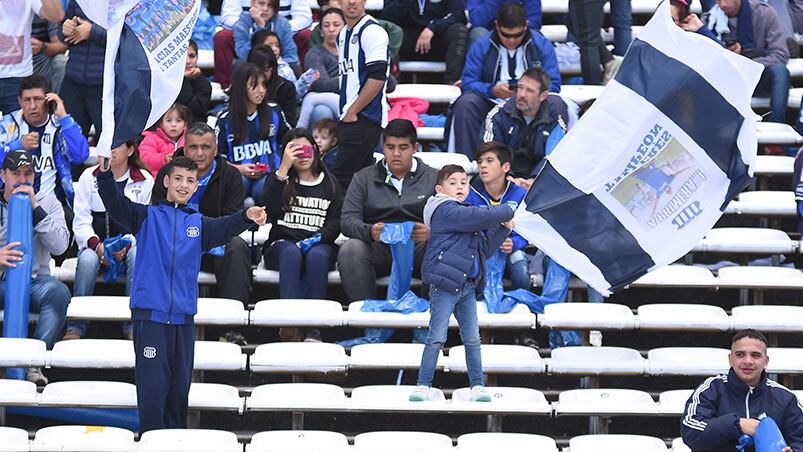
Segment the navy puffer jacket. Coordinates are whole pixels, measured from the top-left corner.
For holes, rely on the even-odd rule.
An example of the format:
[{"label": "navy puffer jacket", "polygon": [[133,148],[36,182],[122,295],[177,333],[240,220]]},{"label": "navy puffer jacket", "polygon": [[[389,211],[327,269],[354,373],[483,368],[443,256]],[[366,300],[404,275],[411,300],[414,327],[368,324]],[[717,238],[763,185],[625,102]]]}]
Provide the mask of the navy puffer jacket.
[{"label": "navy puffer jacket", "polygon": [[[102,86],[106,41],[106,30],[93,22],[89,38],[76,45],[69,44],[69,58],[65,70],[65,77],[75,83],[87,86]],[[71,19],[76,16],[85,20],[89,20],[79,5],[76,0],[70,0],[65,13],[65,19]],[[64,42],[63,26],[59,26],[58,33],[59,39]]]}]

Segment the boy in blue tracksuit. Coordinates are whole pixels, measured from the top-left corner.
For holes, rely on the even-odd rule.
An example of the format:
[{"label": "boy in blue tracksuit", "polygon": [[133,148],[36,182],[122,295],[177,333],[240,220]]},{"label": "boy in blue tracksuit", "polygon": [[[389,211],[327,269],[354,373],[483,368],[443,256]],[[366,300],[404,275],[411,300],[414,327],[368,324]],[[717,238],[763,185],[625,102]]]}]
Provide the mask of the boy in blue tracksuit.
[{"label": "boy in blue tracksuit", "polygon": [[188,397],[194,358],[194,316],[197,311],[198,287],[197,281],[202,253],[223,244],[255,224],[264,225],[267,219],[264,207],[254,207],[220,218],[205,217],[185,205],[197,189],[197,162],[186,157],[179,157],[170,162],[164,180],[167,191],[166,200],[152,206],[133,203],[118,190],[107,160],[101,159],[102,171],[97,174],[98,190],[104,205],[115,221],[135,234],[140,257],[131,282],[130,305],[134,335],[135,361],[135,377],[141,433],[151,430],[167,428],[186,428]]},{"label": "boy in blue tracksuit", "polygon": [[446,165],[439,171],[436,188],[436,195],[429,198],[424,209],[424,222],[431,230],[422,266],[423,281],[430,285],[430,324],[418,377],[418,388],[408,397],[412,401],[425,401],[431,399],[431,386],[439,352],[446,341],[449,319],[453,312],[456,317],[465,351],[472,401],[490,402],[490,395],[485,391],[482,370],[479,331],[477,321],[476,300],[482,299],[485,285],[485,261],[488,255],[496,251],[509,234],[515,207],[508,203],[498,205],[477,207],[468,205],[465,201],[469,191],[468,179],[464,169],[457,165]]},{"label": "boy in blue tracksuit", "polygon": [[[513,200],[517,205],[522,202],[526,194],[526,190],[506,179],[511,167],[512,153],[510,148],[502,143],[492,141],[481,144],[477,151],[476,158],[479,168],[479,175],[472,180],[466,202],[473,206],[485,206],[502,204]],[[512,230],[510,235],[505,239],[500,248],[502,252],[506,254],[506,266],[509,278],[514,289],[529,289],[531,285],[527,259],[523,250],[527,245],[527,240]]]}]

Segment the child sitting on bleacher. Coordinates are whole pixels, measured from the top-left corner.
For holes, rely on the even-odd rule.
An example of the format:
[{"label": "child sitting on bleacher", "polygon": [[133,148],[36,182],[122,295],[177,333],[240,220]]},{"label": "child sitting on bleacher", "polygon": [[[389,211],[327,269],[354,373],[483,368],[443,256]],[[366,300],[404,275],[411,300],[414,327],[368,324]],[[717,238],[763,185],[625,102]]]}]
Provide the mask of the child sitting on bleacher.
[{"label": "child sitting on bleacher", "polygon": [[314,124],[312,128],[312,134],[320,152],[322,160],[327,169],[331,169],[337,154],[337,123],[331,119],[321,119]]},{"label": "child sitting on bleacher", "polygon": [[467,205],[465,201],[469,191],[468,177],[463,167],[456,165],[445,165],[438,174],[435,196],[430,197],[424,209],[424,222],[431,230],[422,266],[422,280],[430,286],[430,324],[418,377],[417,388],[409,397],[410,401],[431,401],[431,387],[438,356],[446,340],[450,315],[454,313],[459,325],[460,335],[464,345],[469,379],[471,401],[488,402],[492,399],[484,387],[476,301],[483,298],[485,283],[485,259],[497,250],[510,233],[515,207],[508,203],[480,207]]},{"label": "child sitting on bleacher", "polygon": [[155,177],[163,166],[170,162],[175,151],[184,145],[185,132],[190,122],[190,111],[184,106],[175,102],[165,113],[160,120],[159,125],[154,131],[147,130],[142,133],[143,139],[139,147],[140,154],[143,162]]}]

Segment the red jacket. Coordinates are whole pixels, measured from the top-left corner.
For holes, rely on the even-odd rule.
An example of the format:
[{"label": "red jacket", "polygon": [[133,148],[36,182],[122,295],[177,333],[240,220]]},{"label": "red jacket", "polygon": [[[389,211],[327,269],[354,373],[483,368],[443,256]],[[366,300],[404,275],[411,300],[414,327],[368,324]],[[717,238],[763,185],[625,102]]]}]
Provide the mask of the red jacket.
[{"label": "red jacket", "polygon": [[165,154],[172,154],[179,148],[184,147],[185,133],[183,133],[177,142],[173,142],[166,134],[160,126],[154,131],[144,131],[142,134],[144,138],[139,145],[140,157],[155,178],[159,171],[165,164]]}]

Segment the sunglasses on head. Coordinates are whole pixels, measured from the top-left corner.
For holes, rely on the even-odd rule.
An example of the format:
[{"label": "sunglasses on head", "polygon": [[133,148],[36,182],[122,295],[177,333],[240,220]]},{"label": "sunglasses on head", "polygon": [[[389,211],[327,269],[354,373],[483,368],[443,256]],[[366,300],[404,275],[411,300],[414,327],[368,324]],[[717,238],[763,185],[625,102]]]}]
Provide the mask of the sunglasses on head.
[{"label": "sunglasses on head", "polygon": [[516,39],[520,38],[525,34],[526,30],[526,29],[523,30],[517,33],[513,33],[513,34],[502,31],[501,28],[497,28],[497,30],[502,37],[509,39]]}]

